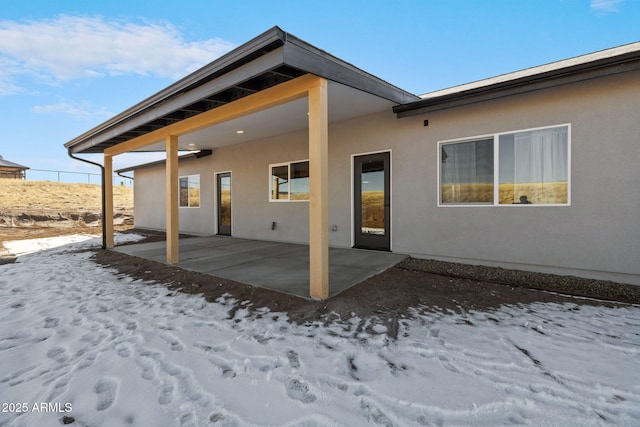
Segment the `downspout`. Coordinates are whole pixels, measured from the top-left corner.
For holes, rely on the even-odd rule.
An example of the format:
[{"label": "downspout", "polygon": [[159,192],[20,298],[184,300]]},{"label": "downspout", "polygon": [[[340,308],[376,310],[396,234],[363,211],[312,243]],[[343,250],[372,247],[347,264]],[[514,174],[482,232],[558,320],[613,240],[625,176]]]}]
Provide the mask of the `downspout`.
[{"label": "downspout", "polygon": [[102,249],[107,249],[106,240],[106,228],[105,217],[106,205],[105,180],[105,171],[104,166],[98,163],[83,159],[76,156],[72,153],[71,148],[68,148],[68,154],[71,158],[90,164],[97,166],[101,169],[101,173],[102,181],[101,185],[102,201],[102,213],[101,217],[102,221]]},{"label": "downspout", "polygon": [[127,176],[121,173],[116,171],[116,174],[121,177],[128,179],[131,179],[129,180],[134,181],[134,178],[133,177]]}]

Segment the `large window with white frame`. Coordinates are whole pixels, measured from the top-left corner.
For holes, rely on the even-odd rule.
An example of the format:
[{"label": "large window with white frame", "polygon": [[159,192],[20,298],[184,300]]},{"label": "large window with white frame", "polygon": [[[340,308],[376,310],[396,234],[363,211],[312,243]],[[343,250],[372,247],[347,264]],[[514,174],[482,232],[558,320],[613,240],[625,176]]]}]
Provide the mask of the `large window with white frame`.
[{"label": "large window with white frame", "polygon": [[460,140],[442,141],[438,143],[439,193],[438,205],[442,206],[471,205],[570,205],[570,124],[508,132]]},{"label": "large window with white frame", "polygon": [[187,176],[179,177],[179,207],[200,207],[200,175],[191,175]]},{"label": "large window with white frame", "polygon": [[309,160],[270,165],[270,201],[309,201]]}]

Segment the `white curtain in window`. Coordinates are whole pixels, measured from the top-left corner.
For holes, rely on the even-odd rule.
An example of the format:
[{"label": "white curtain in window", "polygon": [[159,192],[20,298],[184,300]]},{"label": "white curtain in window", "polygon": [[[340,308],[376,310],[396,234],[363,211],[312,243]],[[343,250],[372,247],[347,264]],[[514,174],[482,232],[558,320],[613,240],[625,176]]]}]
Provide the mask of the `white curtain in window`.
[{"label": "white curtain in window", "polygon": [[472,183],[476,181],[477,172],[476,169],[476,154],[475,143],[472,142],[468,143],[463,143],[448,145],[443,148],[442,158],[443,183],[448,184],[455,184]]},{"label": "white curtain in window", "polygon": [[441,160],[441,202],[446,203],[484,203],[492,201],[493,165],[493,139],[487,139],[462,143],[448,144],[442,147]]},{"label": "white curtain in window", "polygon": [[515,134],[514,157],[514,179],[516,183],[539,182],[552,182],[557,181],[566,182],[568,178],[567,145],[568,136],[566,127],[553,128],[517,133]]}]

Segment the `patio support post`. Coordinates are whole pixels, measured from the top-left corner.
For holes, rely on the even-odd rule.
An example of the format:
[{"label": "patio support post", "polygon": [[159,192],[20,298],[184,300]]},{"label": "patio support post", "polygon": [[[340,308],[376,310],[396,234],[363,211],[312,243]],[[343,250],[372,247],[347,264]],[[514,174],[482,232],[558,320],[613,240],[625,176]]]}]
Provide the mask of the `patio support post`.
[{"label": "patio support post", "polygon": [[105,243],[106,249],[112,249],[114,246],[114,239],[113,216],[114,211],[113,206],[113,181],[112,177],[113,173],[113,159],[111,155],[105,154],[104,157],[104,171],[103,182],[105,194],[104,216],[103,220],[105,225],[106,242]]},{"label": "patio support post", "polygon": [[179,263],[179,224],[178,217],[179,213],[178,204],[178,191],[179,187],[178,178],[178,136],[172,135],[166,136],[166,231],[167,263],[172,264]]},{"label": "patio support post", "polygon": [[309,123],[309,185],[310,189],[309,202],[309,243],[310,265],[310,297],[320,299],[327,299],[329,294],[328,225],[328,112],[327,79],[320,78],[308,89]]}]

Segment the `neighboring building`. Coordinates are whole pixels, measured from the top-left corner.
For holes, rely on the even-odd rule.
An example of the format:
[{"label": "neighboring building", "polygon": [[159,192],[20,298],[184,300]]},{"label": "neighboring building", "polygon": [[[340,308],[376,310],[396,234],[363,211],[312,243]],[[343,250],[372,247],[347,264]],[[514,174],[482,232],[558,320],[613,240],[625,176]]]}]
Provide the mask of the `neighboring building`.
[{"label": "neighboring building", "polygon": [[0,178],[20,179],[24,179],[26,176],[26,172],[29,168],[25,166],[6,160],[0,155]]},{"label": "neighboring building", "polygon": [[[613,280],[640,285],[640,95],[640,42],[419,96],[395,87],[292,36],[276,27],[146,100],[65,145],[71,153],[104,153],[108,173],[113,156],[130,151],[167,150],[169,161],[135,168],[135,227],[168,230],[167,261],[177,262],[177,232],[224,234],[245,238],[311,244],[311,296],[325,297],[327,246],[368,248],[402,253],[417,257]],[[210,156],[177,159],[177,150],[213,150]]]}]

